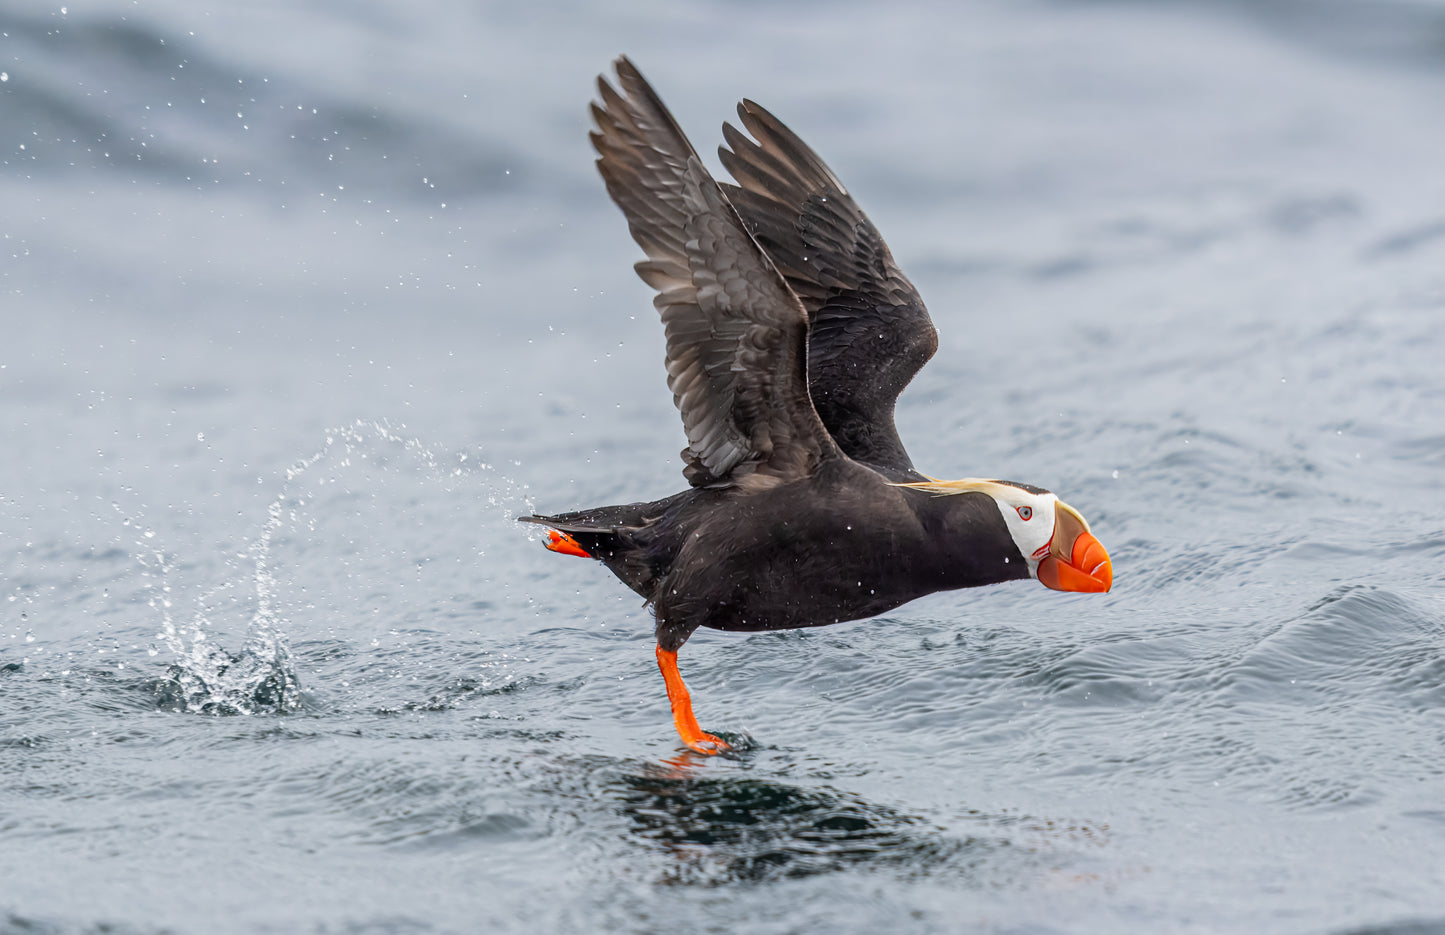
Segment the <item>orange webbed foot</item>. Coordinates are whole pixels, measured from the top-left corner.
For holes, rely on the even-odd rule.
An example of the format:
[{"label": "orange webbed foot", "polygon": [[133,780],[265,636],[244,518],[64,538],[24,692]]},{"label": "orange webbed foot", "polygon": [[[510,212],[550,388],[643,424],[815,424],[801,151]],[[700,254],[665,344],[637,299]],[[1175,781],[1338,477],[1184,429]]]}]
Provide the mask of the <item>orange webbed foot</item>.
[{"label": "orange webbed foot", "polygon": [[696,752],[708,755],[715,755],[732,749],[729,744],[716,736],[700,730],[695,738],[690,738],[683,734],[682,739],[687,746]]},{"label": "orange webbed foot", "polygon": [[659,645],[656,650],[657,661],[663,676],[677,731],[684,744],[696,752],[707,755],[715,755],[730,749],[730,745],[721,739],[701,729],[693,712],[689,693],[680,675],[677,665],[676,651],[665,650]]},{"label": "orange webbed foot", "polygon": [[553,530],[548,530],[549,539],[544,544],[548,550],[568,555],[587,558],[593,557],[581,547],[574,538],[567,534]]}]

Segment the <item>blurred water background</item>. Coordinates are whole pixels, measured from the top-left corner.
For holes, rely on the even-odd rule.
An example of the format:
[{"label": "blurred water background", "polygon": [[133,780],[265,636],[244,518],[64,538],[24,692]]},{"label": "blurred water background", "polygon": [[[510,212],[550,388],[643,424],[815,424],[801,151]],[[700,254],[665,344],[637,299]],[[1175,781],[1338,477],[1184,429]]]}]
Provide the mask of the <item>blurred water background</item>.
[{"label": "blurred water background", "polygon": [[[0,933],[455,933],[516,931],[1445,933],[1445,5],[1435,0],[1262,0],[1258,2],[674,3],[24,0],[0,12]],[[1007,476],[1052,488],[1084,512],[1115,558],[1116,589],[1106,597],[1053,594],[1024,584],[934,596],[874,620],[792,634],[697,634],[681,655],[702,722],[745,748],[716,760],[680,752],[651,653],[651,621],[634,596],[594,564],[545,554],[515,514],[656,497],[680,489],[681,430],[663,381],[661,329],[630,264],[640,256],[595,175],[585,131],[593,77],[623,51],[651,78],[706,156],[740,96],[763,102],[823,153],[876,222],[931,307],[943,348],[901,401],[899,425],[918,465],[935,476]]]}]

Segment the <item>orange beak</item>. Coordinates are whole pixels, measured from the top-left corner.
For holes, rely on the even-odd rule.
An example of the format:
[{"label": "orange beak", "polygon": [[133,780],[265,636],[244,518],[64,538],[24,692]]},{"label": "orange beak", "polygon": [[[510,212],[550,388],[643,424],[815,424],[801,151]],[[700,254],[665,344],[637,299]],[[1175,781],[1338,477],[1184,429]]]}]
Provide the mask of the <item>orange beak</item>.
[{"label": "orange beak", "polygon": [[1112,566],[1108,553],[1102,545],[1090,532],[1087,524],[1078,512],[1059,501],[1056,505],[1056,518],[1054,534],[1049,546],[1049,553],[1040,560],[1037,571],[1038,580],[1051,589],[1065,591],[1099,593],[1110,591],[1112,584]]}]

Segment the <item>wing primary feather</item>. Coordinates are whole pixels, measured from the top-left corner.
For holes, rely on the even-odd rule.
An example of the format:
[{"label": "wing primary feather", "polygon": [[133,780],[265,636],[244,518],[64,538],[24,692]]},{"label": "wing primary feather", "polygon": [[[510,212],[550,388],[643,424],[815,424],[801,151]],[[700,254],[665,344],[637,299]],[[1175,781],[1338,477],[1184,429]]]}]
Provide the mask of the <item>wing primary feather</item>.
[{"label": "wing primary feather", "polygon": [[834,173],[811,148],[767,110],[747,99],[737,109],[744,131],[725,123],[720,159],[737,184],[723,187],[750,231],[804,305],[811,322],[808,346],[810,394],[818,413],[843,452],[897,479],[917,476],[895,428],[894,413],[897,396],[937,349],[937,335],[919,294],[894,261],[882,237]]},{"label": "wing primary feather", "polygon": [[724,486],[742,483],[774,483],[804,476],[839,451],[812,404],[807,385],[807,313],[780,271],[762,249],[727,196],[709,174],[668,109],[626,56],[615,60],[617,86],[600,76],[591,136],[606,189],[627,218],[632,235],[648,258],[635,265],[640,278],[658,292],[654,299],[667,337],[666,374],[688,438],[684,472],[692,485]]}]

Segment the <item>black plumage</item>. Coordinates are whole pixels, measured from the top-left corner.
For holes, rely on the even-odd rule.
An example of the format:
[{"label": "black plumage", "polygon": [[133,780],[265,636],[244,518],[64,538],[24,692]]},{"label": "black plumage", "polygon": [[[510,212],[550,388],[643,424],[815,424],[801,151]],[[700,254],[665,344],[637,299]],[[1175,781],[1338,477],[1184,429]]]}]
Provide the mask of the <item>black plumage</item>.
[{"label": "black plumage", "polygon": [[[651,287],[667,334],[666,372],[689,441],[683,455],[689,488],[664,500],[521,518],[552,528],[549,549],[597,558],[653,607],[659,655],[679,732],[690,747],[712,753],[727,745],[698,728],[676,665],[676,651],[698,627],[748,631],[817,626],[876,615],[930,592],[1034,577],[1070,590],[1107,590],[1108,558],[1076,512],[1062,503],[1035,550],[1029,521],[1035,509],[1053,512],[1055,499],[1038,488],[992,481],[932,482],[916,471],[894,428],[896,397],[937,349],[937,337],[923,302],[848,191],[812,150],[767,111],[745,100],[738,109],[745,133],[726,124],[720,156],[737,185],[715,183],[663,103],[626,57],[616,61],[618,89],[599,78],[599,102],[592,106],[599,171],[646,257],[636,270]],[[1078,587],[1071,569],[1057,571],[1097,545]]]}]

